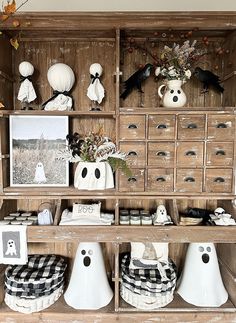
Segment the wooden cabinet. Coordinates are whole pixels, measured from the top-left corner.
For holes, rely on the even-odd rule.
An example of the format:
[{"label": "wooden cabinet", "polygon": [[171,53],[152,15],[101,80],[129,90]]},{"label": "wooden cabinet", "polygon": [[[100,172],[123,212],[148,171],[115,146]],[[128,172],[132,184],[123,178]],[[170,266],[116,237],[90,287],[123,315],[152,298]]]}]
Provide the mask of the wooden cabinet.
[{"label": "wooden cabinet", "polygon": [[[150,12],[144,13],[122,13],[30,13],[17,15],[20,25],[18,29],[13,27],[11,18],[1,24],[0,47],[0,102],[4,103],[5,108],[0,108],[0,220],[9,213],[18,210],[37,212],[41,203],[50,203],[54,212],[54,226],[32,226],[27,229],[29,253],[55,253],[66,257],[69,265],[67,276],[68,281],[78,243],[82,241],[98,241],[102,243],[107,273],[114,292],[114,298],[109,305],[98,311],[76,311],[65,304],[63,297],[47,310],[28,316],[9,310],[4,303],[4,266],[0,264],[0,322],[94,322],[98,320],[104,322],[158,321],[175,322],[211,322],[216,319],[220,322],[236,322],[236,268],[235,255],[236,227],[198,226],[182,226],[180,218],[188,207],[197,207],[212,210],[219,206],[223,207],[236,218],[235,171],[236,162],[235,149],[236,64],[235,59],[236,37],[236,13],[199,12],[193,13]],[[19,188],[10,186],[9,115],[65,115],[69,117],[70,133],[77,132],[83,134],[103,128],[103,133],[114,140],[121,151],[125,151],[133,174],[128,178],[121,172],[115,173],[115,189],[100,191],[79,191],[72,186],[74,166],[70,166],[70,187],[49,187]],[[221,308],[197,308],[188,304],[176,295],[169,306],[152,311],[141,311],[126,304],[120,297],[119,291],[120,279],[120,259],[123,252],[129,251],[129,242],[169,242],[170,256],[176,264],[180,276],[188,242],[216,242],[223,280],[230,298]],[[203,44],[209,51],[201,66],[220,75],[225,90],[222,95],[210,89],[209,93],[201,94],[202,86],[193,76],[183,87],[188,100],[185,108],[164,108],[156,92],[163,80],[155,80],[153,73],[142,85],[143,94],[134,90],[124,101],[120,97],[124,82],[141,66],[153,61],[165,44],[181,43],[190,35],[200,43],[207,38],[208,44]],[[72,90],[74,105],[73,111],[67,112],[56,111],[48,112],[42,110],[42,104],[53,94],[47,80],[47,69],[57,61],[70,65],[76,76],[76,82]],[[115,224],[110,226],[58,226],[63,209],[72,207],[74,202],[86,203],[101,201],[102,210],[115,213]],[[119,226],[119,211],[124,208],[149,210],[154,213],[158,204],[164,204],[174,223],[169,226]],[[22,60],[31,62],[35,68],[33,79],[38,97],[31,105],[33,110],[21,110],[22,106],[16,97],[20,82],[18,66]],[[89,67],[94,62],[101,63],[104,72],[101,79],[107,95],[101,104],[101,111],[92,111],[90,99],[85,95],[90,82]],[[20,47],[16,52],[10,45],[9,38],[19,35]],[[222,54],[216,52],[220,45],[224,49]]]}]

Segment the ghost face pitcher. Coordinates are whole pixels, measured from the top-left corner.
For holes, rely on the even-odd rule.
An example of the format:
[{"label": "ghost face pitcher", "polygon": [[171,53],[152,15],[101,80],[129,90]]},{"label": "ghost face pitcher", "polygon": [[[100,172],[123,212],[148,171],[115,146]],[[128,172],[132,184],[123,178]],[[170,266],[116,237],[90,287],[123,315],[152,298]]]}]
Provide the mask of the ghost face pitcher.
[{"label": "ghost face pitcher", "polygon": [[[166,82],[166,84],[161,85],[158,89],[158,95],[162,98],[162,102],[164,107],[171,107],[176,108],[183,107],[186,103],[186,96],[181,87],[183,85],[183,81],[181,80],[170,80]],[[162,89],[164,89],[164,94],[162,93]]]}]

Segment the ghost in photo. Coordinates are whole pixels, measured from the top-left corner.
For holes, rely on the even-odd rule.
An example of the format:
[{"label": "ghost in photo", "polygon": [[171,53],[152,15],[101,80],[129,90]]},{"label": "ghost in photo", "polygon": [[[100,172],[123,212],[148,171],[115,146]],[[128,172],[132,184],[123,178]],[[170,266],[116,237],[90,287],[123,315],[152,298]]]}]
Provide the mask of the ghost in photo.
[{"label": "ghost in photo", "polygon": [[44,167],[42,163],[43,162],[38,162],[36,166],[34,180],[34,182],[39,183],[43,183],[47,182],[46,175],[45,177]]},{"label": "ghost in photo", "polygon": [[15,241],[11,239],[9,239],[7,243],[7,252],[6,250],[5,255],[16,256],[17,252],[16,254],[16,248]]}]

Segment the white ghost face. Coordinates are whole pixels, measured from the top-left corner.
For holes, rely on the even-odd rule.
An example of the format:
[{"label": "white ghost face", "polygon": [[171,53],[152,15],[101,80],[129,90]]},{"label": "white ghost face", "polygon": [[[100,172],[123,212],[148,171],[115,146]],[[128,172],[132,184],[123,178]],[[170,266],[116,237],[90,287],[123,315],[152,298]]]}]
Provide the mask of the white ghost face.
[{"label": "white ghost face", "polygon": [[202,262],[205,264],[209,263],[209,262],[211,258],[211,254],[212,250],[211,246],[201,245],[198,248],[198,250],[200,254]]},{"label": "white ghost face", "polygon": [[81,250],[81,254],[83,257],[83,261],[82,259],[83,264],[85,267],[89,267],[91,264],[92,259],[91,256],[93,255],[93,251],[92,249],[86,250],[87,249],[83,249]]},{"label": "white ghost face", "polygon": [[157,215],[162,217],[166,217],[167,216],[167,212],[165,206],[163,205],[159,205],[157,209]]}]

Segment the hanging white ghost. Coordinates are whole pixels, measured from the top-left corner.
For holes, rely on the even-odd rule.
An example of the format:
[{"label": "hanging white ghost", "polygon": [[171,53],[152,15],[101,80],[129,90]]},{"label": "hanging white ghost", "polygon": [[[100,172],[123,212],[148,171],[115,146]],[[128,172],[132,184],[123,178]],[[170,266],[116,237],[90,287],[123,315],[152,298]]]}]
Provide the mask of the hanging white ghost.
[{"label": "hanging white ghost", "polygon": [[45,177],[44,167],[42,163],[43,162],[38,162],[36,166],[34,180],[34,182],[38,183],[38,184],[47,182],[46,175]]},{"label": "hanging white ghost", "polygon": [[111,167],[108,162],[103,161],[105,162],[79,162],[76,168],[75,174],[74,177],[74,187],[79,189],[92,190],[101,190],[105,189],[114,188],[114,180],[113,173]]},{"label": "hanging white ghost", "polygon": [[228,294],[224,286],[221,276],[216,251],[213,243],[190,243],[186,255],[183,271],[180,278],[178,290],[177,291],[185,301],[196,306],[218,307],[225,303],[228,298]]},{"label": "hanging white ghost", "polygon": [[19,64],[19,71],[21,75],[21,83],[18,94],[17,98],[19,101],[29,103],[35,100],[37,96],[36,95],[32,82],[30,78],[33,74],[34,73],[34,69],[33,65],[30,62],[24,61]]},{"label": "hanging white ghost", "polygon": [[68,305],[76,309],[89,309],[93,310],[98,309],[107,305],[111,301],[113,294],[108,281],[101,248],[100,244],[96,242],[81,242],[78,247],[75,258],[72,273],[70,279],[69,285],[64,295],[64,299]]},{"label": "hanging white ghost", "polygon": [[103,98],[104,98],[105,92],[104,88],[99,79],[102,74],[103,70],[101,65],[98,63],[93,63],[90,67],[89,71],[90,71],[91,78],[91,82],[87,90],[87,95],[90,99],[91,101],[95,101],[99,104],[101,103]]},{"label": "hanging white ghost", "polygon": [[49,83],[53,89],[53,96],[43,104],[44,110],[52,111],[53,110],[59,110],[61,111],[68,110],[68,111],[72,109],[73,102],[72,98],[69,93],[74,85],[75,79],[74,73],[70,66],[63,63],[56,63],[50,67],[48,71],[47,76]]}]

